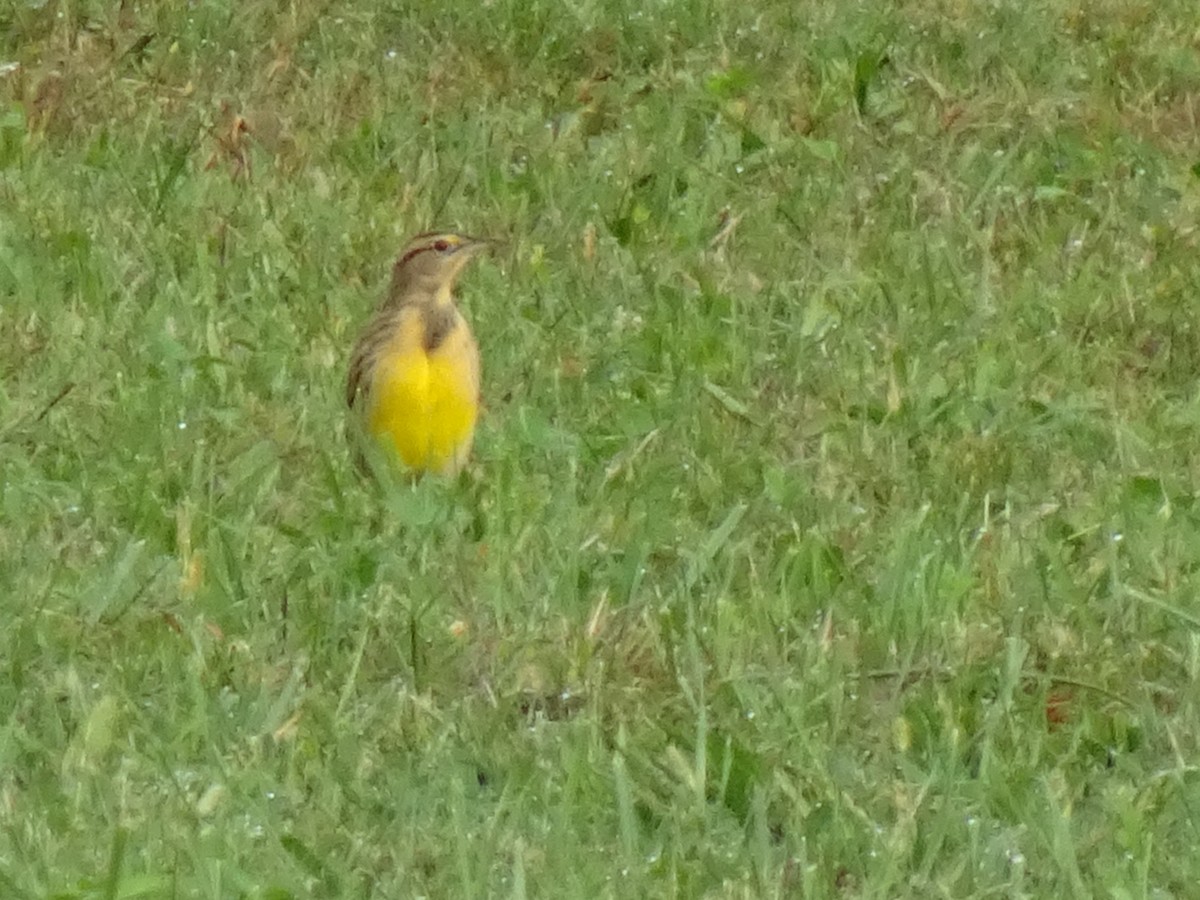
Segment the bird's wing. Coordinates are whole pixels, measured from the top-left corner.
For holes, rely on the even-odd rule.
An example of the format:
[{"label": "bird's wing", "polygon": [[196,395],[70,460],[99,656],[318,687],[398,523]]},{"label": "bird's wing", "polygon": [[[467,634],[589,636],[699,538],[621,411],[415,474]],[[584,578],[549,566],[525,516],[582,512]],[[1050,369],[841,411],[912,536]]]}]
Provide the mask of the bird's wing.
[{"label": "bird's wing", "polygon": [[348,407],[354,408],[361,398],[365,398],[370,386],[375,354],[373,350],[374,341],[370,339],[373,335],[369,332],[361,337],[355,347],[352,355],[347,378],[346,389],[346,402]]}]

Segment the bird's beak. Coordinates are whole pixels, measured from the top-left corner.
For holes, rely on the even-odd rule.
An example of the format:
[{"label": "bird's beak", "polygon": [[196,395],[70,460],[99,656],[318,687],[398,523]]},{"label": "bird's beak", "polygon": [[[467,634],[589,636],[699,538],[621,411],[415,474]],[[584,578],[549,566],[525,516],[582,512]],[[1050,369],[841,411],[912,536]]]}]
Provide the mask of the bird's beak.
[{"label": "bird's beak", "polygon": [[489,250],[499,245],[500,242],[494,239],[484,237],[464,236],[465,240],[459,249],[472,255]]}]

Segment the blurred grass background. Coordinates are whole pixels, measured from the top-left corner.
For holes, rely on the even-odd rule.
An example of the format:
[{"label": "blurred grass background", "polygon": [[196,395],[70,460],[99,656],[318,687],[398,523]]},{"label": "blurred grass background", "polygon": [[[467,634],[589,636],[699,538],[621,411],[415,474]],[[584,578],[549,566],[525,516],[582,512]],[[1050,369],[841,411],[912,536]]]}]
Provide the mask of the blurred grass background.
[{"label": "blurred grass background", "polygon": [[[1191,0],[868,4],[494,0],[480,4],[43,1],[0,4],[0,890],[8,897],[1191,897],[1200,878],[1200,693],[1198,374],[1200,32]],[[357,479],[342,442],[345,358],[406,236],[436,226],[504,239],[464,280],[462,304],[483,346],[486,410],[468,478],[377,490]]]}]

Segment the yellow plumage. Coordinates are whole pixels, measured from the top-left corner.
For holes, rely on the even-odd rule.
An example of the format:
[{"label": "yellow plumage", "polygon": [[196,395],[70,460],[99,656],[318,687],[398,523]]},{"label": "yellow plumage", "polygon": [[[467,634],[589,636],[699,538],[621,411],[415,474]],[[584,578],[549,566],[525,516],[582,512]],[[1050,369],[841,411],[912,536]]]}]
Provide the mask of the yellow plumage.
[{"label": "yellow plumage", "polygon": [[405,316],[394,338],[385,348],[377,364],[370,393],[371,401],[367,415],[368,429],[372,434],[390,439],[404,464],[416,470],[443,471],[458,467],[458,458],[469,449],[478,409],[478,386],[465,327],[458,328],[435,352],[426,352],[423,346],[423,326],[416,315]]},{"label": "yellow plumage", "polygon": [[453,303],[452,286],[467,259],[486,243],[454,234],[426,234],[413,239],[396,263],[388,296],[356,345],[347,382],[347,404],[361,412],[366,429],[392,458],[413,471],[453,474],[461,470],[470,452],[479,405],[480,371],[478,350],[468,325]]}]

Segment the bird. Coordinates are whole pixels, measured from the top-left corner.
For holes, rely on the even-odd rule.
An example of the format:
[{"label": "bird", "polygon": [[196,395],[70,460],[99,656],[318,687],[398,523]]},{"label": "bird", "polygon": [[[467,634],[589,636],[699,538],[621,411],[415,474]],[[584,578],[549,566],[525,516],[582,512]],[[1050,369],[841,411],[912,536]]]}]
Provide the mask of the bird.
[{"label": "bird", "polygon": [[[365,454],[374,461],[385,459],[416,476],[426,473],[453,477],[462,470],[470,455],[480,403],[481,371],[479,348],[470,326],[457,307],[453,291],[460,273],[471,259],[494,242],[448,231],[417,234],[404,246],[393,265],[390,283],[384,298],[357,340],[351,355],[346,384],[346,404],[382,452]],[[366,460],[358,453],[360,469]]]}]

